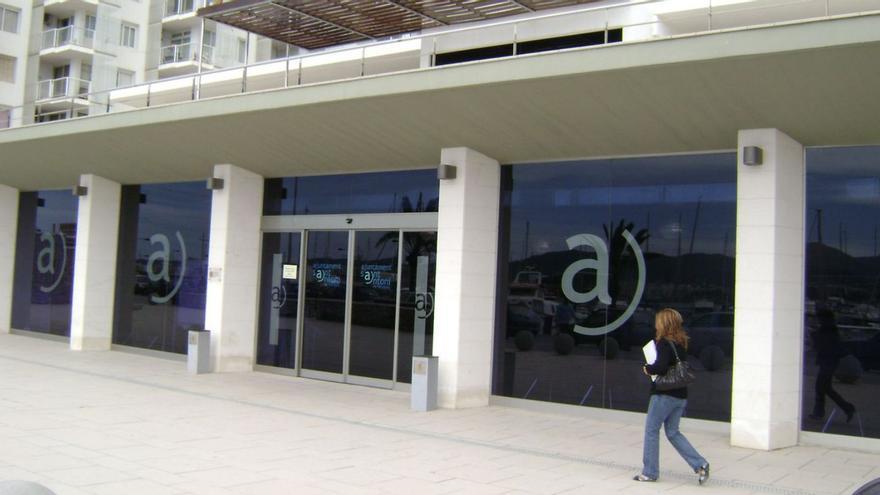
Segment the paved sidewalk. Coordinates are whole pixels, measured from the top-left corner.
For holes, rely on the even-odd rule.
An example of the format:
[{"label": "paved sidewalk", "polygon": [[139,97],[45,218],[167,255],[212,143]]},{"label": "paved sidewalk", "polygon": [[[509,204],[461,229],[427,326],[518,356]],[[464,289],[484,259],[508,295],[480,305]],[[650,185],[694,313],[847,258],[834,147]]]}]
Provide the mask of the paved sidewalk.
[{"label": "paved sidewalk", "polygon": [[661,436],[661,482],[650,484],[631,481],[640,466],[642,425],[634,421],[604,421],[585,415],[559,415],[497,406],[464,410],[440,410],[429,413],[410,412],[408,394],[259,373],[188,375],[184,363],[120,352],[70,352],[65,344],[16,335],[0,335],[0,480],[25,479],[43,483],[61,495],[100,494],[239,494],[430,494],[453,493],[508,494],[698,493],[707,494],[846,494],[870,479],[880,477],[880,455],[816,447],[797,447],[768,453],[729,447],[726,434],[684,426],[684,432],[714,467],[709,485],[699,487],[693,474]]}]

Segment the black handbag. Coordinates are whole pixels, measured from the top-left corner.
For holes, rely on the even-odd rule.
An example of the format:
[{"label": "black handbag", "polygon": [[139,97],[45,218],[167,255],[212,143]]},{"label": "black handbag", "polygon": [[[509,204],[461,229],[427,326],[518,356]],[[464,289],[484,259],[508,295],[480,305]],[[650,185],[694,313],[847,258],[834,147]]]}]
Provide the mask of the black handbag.
[{"label": "black handbag", "polygon": [[675,358],[675,362],[670,366],[665,374],[657,377],[654,383],[657,391],[665,391],[687,387],[689,385],[694,382],[696,377],[687,361],[682,361],[677,354],[675,343],[670,342]]}]

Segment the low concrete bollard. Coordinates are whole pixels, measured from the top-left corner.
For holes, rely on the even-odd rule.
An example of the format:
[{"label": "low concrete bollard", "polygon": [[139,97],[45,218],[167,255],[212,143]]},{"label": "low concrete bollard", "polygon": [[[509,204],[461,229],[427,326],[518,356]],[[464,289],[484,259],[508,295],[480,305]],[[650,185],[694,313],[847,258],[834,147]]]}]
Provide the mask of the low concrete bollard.
[{"label": "low concrete bollard", "polygon": [[435,356],[413,356],[411,388],[411,409],[417,411],[429,411],[437,408],[437,401],[439,362],[439,358]]},{"label": "low concrete bollard", "polygon": [[187,367],[189,372],[195,374],[210,373],[210,331],[201,329],[190,329],[188,335]]}]

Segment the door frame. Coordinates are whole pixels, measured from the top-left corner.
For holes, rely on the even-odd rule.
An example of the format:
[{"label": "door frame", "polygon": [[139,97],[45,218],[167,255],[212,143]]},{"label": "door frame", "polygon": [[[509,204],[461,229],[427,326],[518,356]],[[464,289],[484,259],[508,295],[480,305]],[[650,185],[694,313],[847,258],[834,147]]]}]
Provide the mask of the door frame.
[{"label": "door frame", "polygon": [[[332,215],[291,215],[263,216],[261,222],[261,246],[264,234],[292,232],[301,234],[299,261],[302,268],[307,269],[306,262],[309,231],[348,231],[348,255],[344,342],[343,347],[343,370],[340,374],[302,368],[302,349],[303,319],[305,299],[305,275],[299,278],[299,295],[297,310],[296,347],[295,368],[289,369],[257,364],[254,369],[321,380],[392,389],[408,388],[409,384],[397,382],[397,363],[400,305],[401,301],[400,284],[402,242],[398,242],[398,284],[397,288],[393,352],[393,376],[391,380],[385,380],[348,374],[352,299],[355,231],[383,230],[403,232],[438,231],[438,212],[425,213],[336,214]],[[259,264],[263,264],[261,247]],[[254,339],[255,353],[258,339]]]}]

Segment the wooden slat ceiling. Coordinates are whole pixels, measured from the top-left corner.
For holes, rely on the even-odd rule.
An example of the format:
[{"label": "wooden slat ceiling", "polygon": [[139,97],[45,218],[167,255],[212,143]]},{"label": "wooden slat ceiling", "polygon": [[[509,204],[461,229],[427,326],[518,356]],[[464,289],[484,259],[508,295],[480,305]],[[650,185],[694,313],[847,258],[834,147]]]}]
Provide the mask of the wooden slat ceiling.
[{"label": "wooden slat ceiling", "polygon": [[478,21],[591,2],[596,0],[231,0],[199,9],[198,14],[205,18],[308,49],[315,49],[353,42],[384,38],[408,32],[415,32],[428,28]]}]

